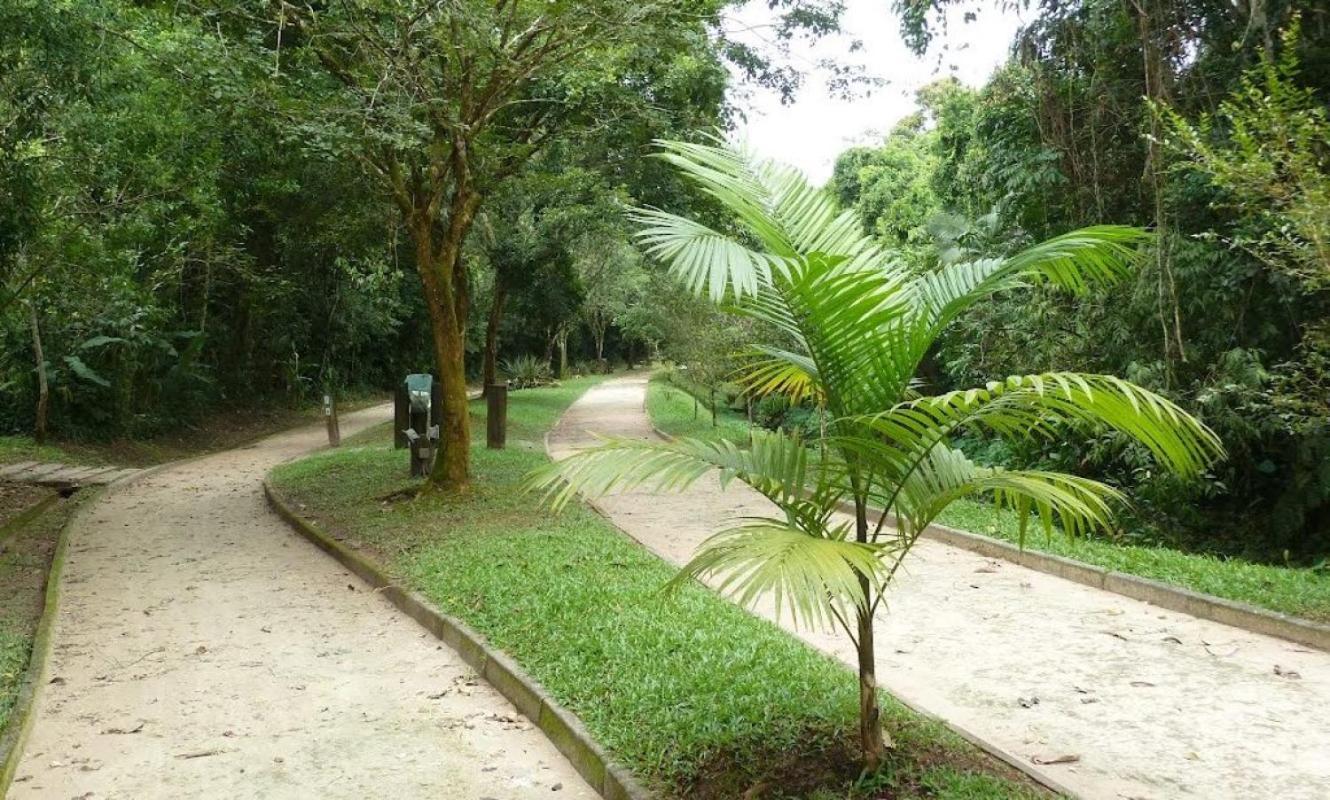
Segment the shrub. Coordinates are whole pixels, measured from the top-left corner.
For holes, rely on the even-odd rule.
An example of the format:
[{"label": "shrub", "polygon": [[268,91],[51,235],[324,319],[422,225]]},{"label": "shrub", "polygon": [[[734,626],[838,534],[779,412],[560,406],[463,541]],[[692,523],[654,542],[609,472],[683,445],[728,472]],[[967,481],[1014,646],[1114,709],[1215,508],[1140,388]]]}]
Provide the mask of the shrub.
[{"label": "shrub", "polygon": [[553,375],[548,363],[537,357],[529,355],[521,355],[505,361],[500,365],[503,373],[509,381],[511,389],[517,390],[542,386],[554,383]]}]

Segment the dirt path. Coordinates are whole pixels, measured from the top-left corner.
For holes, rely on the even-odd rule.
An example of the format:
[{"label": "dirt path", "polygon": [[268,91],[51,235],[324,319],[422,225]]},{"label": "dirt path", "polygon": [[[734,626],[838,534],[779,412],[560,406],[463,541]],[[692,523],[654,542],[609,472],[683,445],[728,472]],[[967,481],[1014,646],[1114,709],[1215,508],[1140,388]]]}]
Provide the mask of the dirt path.
[{"label": "dirt path", "polygon": [[[1330,795],[1330,654],[1192,617],[926,540],[918,544],[877,622],[878,677],[892,693],[958,724],[1024,760],[1079,755],[1079,763],[1043,766],[1044,772],[1086,798],[1320,799]],[[681,496],[626,493],[606,498],[599,503],[618,525],[667,560],[681,564],[725,518],[765,509],[767,500],[743,486],[720,491],[718,482],[704,482]],[[646,378],[628,377],[595,387],[575,403],[550,437],[550,448],[556,457],[595,442],[591,433],[652,438],[644,407]],[[849,643],[836,635],[801,632],[805,640],[851,663]]]},{"label": "dirt path", "polygon": [[[35,723],[10,798],[353,798],[494,798],[590,798],[596,796],[542,735],[446,648],[268,512],[259,482],[269,467],[326,443],[322,427],[311,427],[157,472],[107,496],[71,530],[50,673],[37,704]],[[343,436],[387,418],[391,412],[382,407],[342,416]]]}]

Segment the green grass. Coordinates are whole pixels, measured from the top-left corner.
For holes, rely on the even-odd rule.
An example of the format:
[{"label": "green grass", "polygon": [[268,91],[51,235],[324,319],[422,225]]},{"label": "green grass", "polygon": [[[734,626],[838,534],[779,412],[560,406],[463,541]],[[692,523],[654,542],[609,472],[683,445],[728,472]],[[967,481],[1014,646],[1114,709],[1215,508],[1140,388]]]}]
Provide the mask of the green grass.
[{"label": "green grass", "polygon": [[46,461],[88,463],[83,454],[75,454],[70,451],[51,444],[39,445],[29,436],[0,436],[0,464],[27,461]]},{"label": "green grass", "polygon": [[656,427],[669,436],[712,439],[717,438],[746,441],[749,434],[749,426],[745,416],[729,408],[721,407],[717,409],[716,425],[712,424],[711,414],[705,403],[697,400],[694,395],[673,384],[661,374],[653,377],[648,386],[647,405],[649,416]]},{"label": "green grass", "polygon": [[[460,617],[514,657],[557,698],[585,721],[592,734],[632,769],[674,797],[733,798],[763,778],[780,788],[762,796],[850,798],[855,777],[848,744],[857,722],[857,686],[851,671],[775,627],[696,585],[667,596],[660,589],[675,571],[580,504],[556,516],[516,489],[525,473],[545,462],[542,437],[563,409],[599,378],[571,380],[556,388],[513,392],[509,405],[509,449],[494,452],[483,448],[483,405],[473,404],[475,488],[467,495],[401,499],[410,487],[404,453],[391,450],[386,425],[348,440],[348,446],[277,468],[272,477],[279,489],[304,503],[313,517],[379,556],[391,570],[446,611]],[[892,797],[981,798],[1039,797],[1039,793],[938,723],[918,717],[887,697],[883,712],[896,743],[888,773],[897,788]]]},{"label": "green grass", "polygon": [[28,664],[31,642],[31,638],[0,627],[0,730],[4,730],[17,695],[19,684]]},{"label": "green grass", "polygon": [[[1094,565],[1316,621],[1330,621],[1330,570],[1273,566],[1162,547],[1116,542],[1101,538],[1071,540],[1059,533],[1048,539],[1037,524],[1030,525],[1025,541],[1026,548],[1063,556]],[[693,419],[693,396],[658,377],[649,384],[647,408],[654,424],[668,434],[678,436],[722,436],[733,439],[747,438],[746,420],[738,413],[722,409],[719,428],[712,428],[704,406],[698,419]],[[950,505],[936,522],[945,525],[990,536],[1015,543],[1019,541],[1019,520],[1015,513],[986,503],[962,500]]]},{"label": "green grass", "polygon": [[[1055,554],[1109,569],[1157,580],[1199,592],[1242,602],[1311,620],[1330,621],[1330,572],[1312,569],[1280,567],[1181,551],[1169,548],[1120,543],[1100,538],[1069,538],[1059,532],[1048,538],[1037,524],[1031,524],[1024,539],[1027,548]],[[937,521],[948,526],[979,533],[1015,543],[1019,541],[1019,519],[1013,512],[977,502],[960,501],[951,505]]]}]

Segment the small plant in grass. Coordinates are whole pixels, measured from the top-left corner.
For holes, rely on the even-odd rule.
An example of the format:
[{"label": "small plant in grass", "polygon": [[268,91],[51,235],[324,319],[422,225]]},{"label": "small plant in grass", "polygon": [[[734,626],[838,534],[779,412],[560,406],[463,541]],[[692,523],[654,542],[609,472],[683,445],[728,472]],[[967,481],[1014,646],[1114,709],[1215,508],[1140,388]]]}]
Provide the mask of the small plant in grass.
[{"label": "small plant in grass", "polygon": [[521,355],[502,362],[502,372],[509,382],[512,389],[517,390],[548,385],[554,382],[553,374],[548,363],[540,358],[529,355]]},{"label": "small plant in grass", "polygon": [[[747,235],[740,239],[658,210],[638,210],[642,242],[695,292],[706,292],[732,312],[779,329],[792,346],[755,348],[740,370],[742,384],[754,396],[817,397],[828,419],[812,444],[800,435],[754,431],[751,445],[685,438],[666,443],[615,439],[533,473],[527,486],[546,491],[557,507],[579,491],[593,495],[644,484],[658,490],[684,488],[707,474],[744,481],[771,500],[779,511],[769,517],[749,518],[707,540],[674,581],[717,576],[720,590],[746,606],[767,595],[798,624],[840,628],[852,639],[858,652],[860,740],[866,771],[877,771],[886,753],[876,683],[873,617],[903,560],[928,524],[949,504],[962,497],[989,494],[1027,520],[1033,511],[1050,533],[1056,520],[1069,535],[1108,525],[1121,493],[1098,481],[1054,472],[981,466],[950,444],[952,438],[976,429],[1010,437],[1059,435],[1067,425],[1109,427],[1143,443],[1163,468],[1187,477],[1198,474],[1223,453],[1215,434],[1166,399],[1114,376],[1056,373],[1016,376],[971,390],[921,398],[915,389],[919,365],[944,329],[967,309],[993,294],[1040,282],[1080,293],[1115,283],[1127,274],[1144,231],[1106,225],[1071,232],[1006,258],[954,263],[917,277],[862,235],[858,220],[793,170],[720,146],[665,142],[663,156],[732,212]],[[852,520],[836,514],[847,500],[855,508]],[[886,528],[887,514],[896,515],[897,528]]]}]

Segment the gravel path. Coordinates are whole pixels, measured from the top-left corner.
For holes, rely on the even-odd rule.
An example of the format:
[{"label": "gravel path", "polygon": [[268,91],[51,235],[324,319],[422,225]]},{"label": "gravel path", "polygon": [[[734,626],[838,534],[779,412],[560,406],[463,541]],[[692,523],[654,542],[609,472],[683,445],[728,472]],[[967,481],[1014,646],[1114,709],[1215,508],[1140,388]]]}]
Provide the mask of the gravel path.
[{"label": "gravel path", "polygon": [[[105,497],[71,529],[48,682],[37,701],[35,725],[9,797],[150,800],[157,798],[447,798],[459,800],[596,797],[549,741],[445,647],[268,512],[259,481],[268,468],[327,443],[322,427],[311,427],[159,471]],[[343,436],[387,418],[391,410],[381,407],[341,417]]]},{"label": "gravel path", "polygon": [[[1042,766],[1044,772],[1085,798],[1323,799],[1330,791],[1330,654],[1192,617],[930,541],[919,542],[877,621],[878,678],[895,695],[965,728],[1026,762],[1076,755],[1078,762]],[[768,510],[767,500],[742,485],[721,491],[717,481],[705,481],[683,494],[623,493],[597,502],[623,530],[669,561],[683,563],[702,539],[729,517]],[[638,375],[601,384],[575,402],[549,439],[555,457],[594,443],[595,434],[654,438],[644,410],[646,379]],[[799,636],[852,664],[853,652],[843,636],[805,631]]]}]

